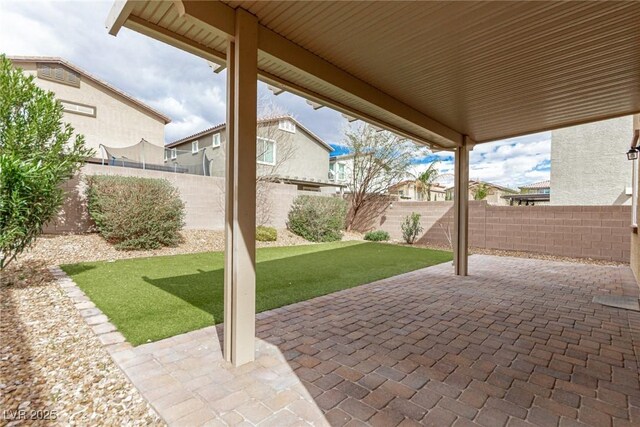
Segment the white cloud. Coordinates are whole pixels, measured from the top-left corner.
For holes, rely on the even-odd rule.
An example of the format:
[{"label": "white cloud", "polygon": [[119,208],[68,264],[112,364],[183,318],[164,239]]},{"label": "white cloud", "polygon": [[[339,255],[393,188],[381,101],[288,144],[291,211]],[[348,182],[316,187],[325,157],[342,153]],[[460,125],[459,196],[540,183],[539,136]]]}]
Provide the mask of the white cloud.
[{"label": "white cloud", "polygon": [[[0,1],[0,52],[12,55],[38,55],[63,57],[170,116],[173,122],[166,127],[166,141],[172,141],[225,121],[226,73],[214,74],[204,60],[124,28],[117,37],[109,36],[104,27],[104,22],[112,4],[112,0],[67,2],[27,1]],[[549,160],[550,135],[545,133],[479,145],[471,153],[471,177],[511,186],[538,180],[548,179],[549,171],[538,168]],[[313,110],[304,99],[288,93],[275,96],[260,82],[259,87],[260,97],[272,102],[281,109],[291,113],[313,132],[331,144],[340,144],[343,139],[343,130],[347,122],[339,113],[328,108]],[[442,160],[439,166],[441,173],[453,173],[453,163],[449,152],[440,152],[433,155]]]}]

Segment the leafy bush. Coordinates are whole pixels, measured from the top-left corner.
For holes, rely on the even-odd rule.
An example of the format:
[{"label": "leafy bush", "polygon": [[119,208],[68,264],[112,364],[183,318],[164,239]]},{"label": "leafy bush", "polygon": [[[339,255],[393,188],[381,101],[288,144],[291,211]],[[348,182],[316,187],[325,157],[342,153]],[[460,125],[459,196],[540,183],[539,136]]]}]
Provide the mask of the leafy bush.
[{"label": "leafy bush", "polygon": [[376,231],[371,231],[366,233],[364,237],[364,240],[373,241],[387,241],[391,238],[388,232],[382,230],[378,230]]},{"label": "leafy bush", "polygon": [[423,231],[423,227],[420,225],[420,221],[421,215],[417,213],[413,212],[412,214],[406,217],[401,227],[402,232],[405,242],[409,244],[413,244],[419,234]]},{"label": "leafy bush", "polygon": [[344,227],[347,210],[347,205],[346,201],[340,198],[333,197],[311,196],[303,195],[296,198],[288,215],[288,228],[294,233],[312,242],[324,242],[337,241],[342,239],[342,231]]},{"label": "leafy bush", "polygon": [[87,198],[89,214],[96,224],[99,231],[106,240],[115,244],[116,249],[154,249],[164,246],[174,246],[180,242],[179,230],[183,227],[184,211],[184,204],[180,198],[179,193],[167,180],[132,177],[95,175],[87,177]]},{"label": "leafy bush", "polygon": [[275,228],[266,226],[258,226],[256,229],[256,240],[264,242],[277,241],[277,231]]},{"label": "leafy bush", "polygon": [[0,55],[0,269],[4,268],[30,245],[41,232],[44,225],[55,218],[64,200],[64,192],[60,185],[75,174],[81,167],[85,158],[92,155],[92,150],[85,148],[83,135],[73,136],[74,130],[71,126],[62,122],[63,114],[62,104],[54,99],[54,94],[37,87],[33,81],[35,77],[24,75],[20,69],[14,69],[11,63],[4,55]]}]

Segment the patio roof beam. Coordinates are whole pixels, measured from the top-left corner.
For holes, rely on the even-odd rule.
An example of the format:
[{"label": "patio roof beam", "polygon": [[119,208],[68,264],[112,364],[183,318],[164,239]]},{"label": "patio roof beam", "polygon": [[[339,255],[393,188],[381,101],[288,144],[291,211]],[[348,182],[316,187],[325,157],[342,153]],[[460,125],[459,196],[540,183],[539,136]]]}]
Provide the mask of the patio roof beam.
[{"label": "patio roof beam", "polygon": [[[295,69],[298,73],[323,82],[342,92],[347,93],[372,106],[390,113],[398,119],[419,127],[433,134],[433,138],[426,138],[411,134],[411,139],[428,144],[434,144],[448,149],[463,142],[462,134],[404,103],[301,47],[264,26],[258,24],[258,49],[262,55],[278,63],[286,64],[288,68]],[[244,9],[235,9],[217,0],[207,1],[186,1],[174,0],[174,4],[179,16],[220,36],[235,38],[235,14]],[[155,24],[145,25],[133,16],[121,14],[115,4],[107,24],[110,34],[116,34],[121,25],[130,26],[125,23],[132,20],[136,30],[154,30],[155,35],[150,35],[156,39],[159,34],[162,41],[184,49],[186,37],[167,31],[163,34],[156,28],[152,28]],[[373,123],[395,132],[398,128],[378,119],[374,119]],[[364,114],[349,108],[345,108],[340,111],[362,117],[369,121]],[[109,26],[110,21],[124,22],[119,26]],[[198,50],[206,52],[209,60],[211,53],[204,46]],[[193,53],[193,42],[188,50]],[[173,36],[175,41],[167,40]],[[215,55],[220,61],[220,55]],[[447,144],[444,140],[452,142]]]}]

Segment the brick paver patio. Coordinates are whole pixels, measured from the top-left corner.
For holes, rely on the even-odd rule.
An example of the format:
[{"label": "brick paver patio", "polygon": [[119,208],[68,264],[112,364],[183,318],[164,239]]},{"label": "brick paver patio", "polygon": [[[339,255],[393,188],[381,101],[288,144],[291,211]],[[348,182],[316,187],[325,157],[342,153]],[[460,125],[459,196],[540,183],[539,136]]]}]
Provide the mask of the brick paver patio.
[{"label": "brick paver patio", "polygon": [[640,386],[639,381],[640,313],[603,306],[592,302],[594,295],[638,295],[638,290],[629,268],[474,255],[470,260],[471,277],[453,277],[451,264],[443,264],[257,315],[258,346],[256,362],[234,369],[221,360],[218,328],[208,328],[154,343],[114,352],[114,358],[167,423],[181,426],[196,425],[377,425],[382,426],[437,425],[636,426],[640,425]]}]

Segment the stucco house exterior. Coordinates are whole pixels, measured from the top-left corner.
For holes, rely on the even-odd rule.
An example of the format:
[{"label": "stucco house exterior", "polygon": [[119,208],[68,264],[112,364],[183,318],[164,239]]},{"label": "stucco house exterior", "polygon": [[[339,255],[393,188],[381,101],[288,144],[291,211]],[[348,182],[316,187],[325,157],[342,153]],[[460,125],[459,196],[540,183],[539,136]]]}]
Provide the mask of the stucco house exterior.
[{"label": "stucco house exterior", "polygon": [[[513,189],[495,184],[493,183],[476,180],[469,180],[468,200],[474,200],[477,190],[480,185],[486,185],[487,191],[487,195],[483,200],[487,201],[488,204],[495,205],[506,205],[509,203],[503,197],[517,193],[517,191]],[[454,187],[452,186],[446,189],[446,200],[453,200],[454,192]]]},{"label": "stucco house exterior", "polygon": [[544,181],[537,182],[525,185],[519,187],[520,192],[516,194],[506,195],[502,198],[507,201],[509,205],[516,205],[520,206],[523,205],[527,206],[532,205],[548,205],[550,200],[551,190],[549,179]]},{"label": "stucco house exterior", "polygon": [[[291,116],[280,116],[259,120],[257,134],[257,175],[271,181],[298,185],[298,189],[312,191],[333,191],[334,184],[328,181],[329,155],[333,148]],[[193,162],[202,162],[200,154],[204,153],[206,165],[205,175],[225,177],[226,124],[220,124],[166,145],[164,162],[168,165],[178,160],[181,165],[189,164],[191,158]]]},{"label": "stucco house exterior", "polygon": [[[94,156],[99,159],[102,155],[100,145],[121,148],[137,144],[143,139],[152,145],[160,147],[164,145],[165,125],[171,121],[167,116],[111,85],[100,78],[61,58],[55,57],[25,56],[8,57],[16,68],[21,68],[24,73],[35,76],[34,82],[41,88],[53,92],[64,108],[64,121],[72,125],[76,133],[85,135],[86,145],[95,150]],[[162,164],[162,150],[153,150],[156,158],[146,159],[150,162]]]},{"label": "stucco house exterior", "polygon": [[426,191],[423,191],[423,186],[421,182],[414,180],[405,180],[395,185],[390,189],[389,193],[397,196],[401,200],[418,201],[446,201],[446,187],[437,183],[432,184],[429,190],[430,195],[430,199],[428,200],[427,199]]},{"label": "stucco house exterior", "polygon": [[632,188],[633,164],[627,160],[625,154],[629,147],[634,127],[634,116],[625,116],[612,119],[554,130],[551,135],[551,168],[550,183],[553,190],[550,200],[550,205],[630,205],[632,201]]}]

